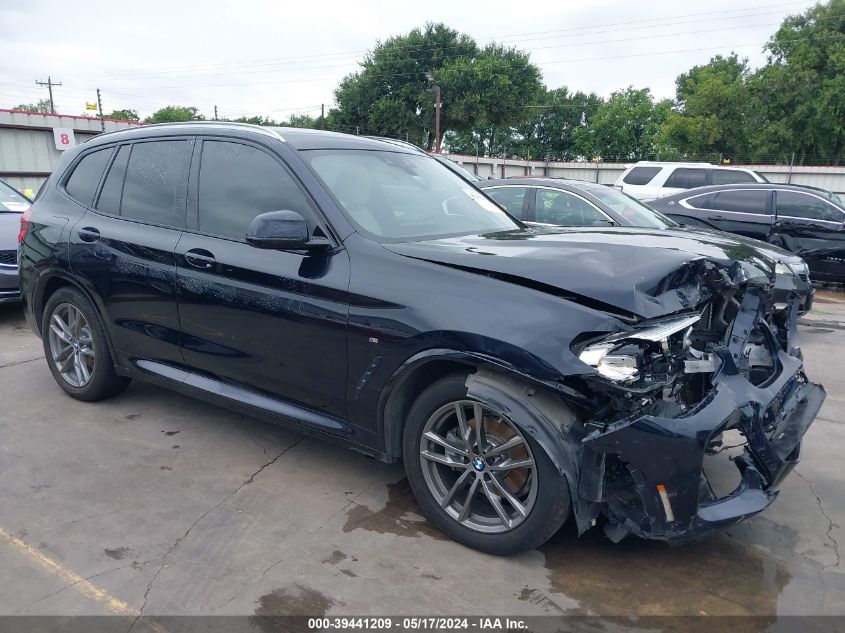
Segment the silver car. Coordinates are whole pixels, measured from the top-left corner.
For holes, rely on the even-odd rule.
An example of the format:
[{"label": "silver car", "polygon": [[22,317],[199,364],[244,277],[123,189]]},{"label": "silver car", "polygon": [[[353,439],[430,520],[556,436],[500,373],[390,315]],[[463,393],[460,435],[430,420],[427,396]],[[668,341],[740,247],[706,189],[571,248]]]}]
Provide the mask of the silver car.
[{"label": "silver car", "polygon": [[31,201],[4,182],[0,181],[0,303],[20,300],[20,291],[17,260],[17,238],[20,228],[20,223],[23,213],[29,209]]}]

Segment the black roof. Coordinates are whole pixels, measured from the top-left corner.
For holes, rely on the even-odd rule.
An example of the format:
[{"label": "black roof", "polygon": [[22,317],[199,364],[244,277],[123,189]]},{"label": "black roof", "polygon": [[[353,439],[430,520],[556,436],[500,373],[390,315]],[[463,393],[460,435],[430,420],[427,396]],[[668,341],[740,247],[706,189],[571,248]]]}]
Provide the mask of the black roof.
[{"label": "black roof", "polygon": [[712,185],[685,190],[665,197],[670,198],[682,197],[684,198],[707,193],[734,190],[760,189],[767,190],[773,189],[803,191],[810,190],[829,194],[830,192],[822,188],[806,185],[796,185],[772,182],[764,183],[753,182],[755,183],[741,183],[718,185]]},{"label": "black roof", "polygon": [[299,128],[259,126],[250,124],[233,122],[197,121],[139,126],[124,130],[99,135],[86,142],[86,147],[118,140],[127,140],[189,134],[208,134],[271,139],[285,142],[295,150],[323,149],[349,149],[382,150],[406,153],[413,153],[411,150],[400,145],[366,137],[323,130]]}]

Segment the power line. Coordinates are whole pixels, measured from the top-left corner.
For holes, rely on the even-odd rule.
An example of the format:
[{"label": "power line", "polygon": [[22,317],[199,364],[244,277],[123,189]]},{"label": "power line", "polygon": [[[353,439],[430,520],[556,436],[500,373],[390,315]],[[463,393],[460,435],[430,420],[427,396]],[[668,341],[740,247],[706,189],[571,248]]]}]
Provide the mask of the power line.
[{"label": "power line", "polygon": [[[657,55],[668,55],[681,53],[740,48],[752,46],[759,46],[759,42],[681,49],[672,49],[639,53],[628,53],[619,55],[585,58],[546,60],[536,62],[537,66],[554,64],[634,58]],[[149,89],[201,88],[210,87],[247,86],[333,81],[337,81],[337,77],[325,77],[321,78],[276,80],[256,82],[229,82],[221,83],[165,85],[149,85]],[[391,73],[375,73],[370,75],[371,78],[380,79],[407,76],[423,76],[423,69],[414,71]],[[813,37],[814,41],[844,38],[845,34],[835,34],[829,36]],[[790,40],[782,40],[783,43],[804,41],[801,37]],[[504,61],[500,66],[505,67]]]},{"label": "power line", "polygon": [[[806,5],[806,2],[790,2],[714,12],[686,14],[641,20],[575,27],[550,31],[542,31],[484,37],[478,39],[485,40],[516,38],[533,35],[545,35],[551,33],[568,33],[599,28],[603,30],[591,34],[650,28],[659,28],[687,22],[671,22],[663,24],[644,25],[651,22],[674,20],[681,18],[698,18],[707,15],[705,19],[691,20],[697,23],[704,21],[710,21],[753,17],[762,13],[747,13],[760,9],[768,9],[763,13],[769,14],[771,9],[787,6]],[[371,51],[358,49],[350,51],[303,56],[258,59],[188,66],[172,66],[126,73],[125,71],[106,71],[102,73],[93,73],[70,75],[71,77],[86,78],[113,76],[127,77],[150,74],[191,73],[197,70],[210,69],[224,69],[231,66],[235,72],[244,67],[275,65],[285,62],[290,63],[298,63],[310,59],[327,58],[356,55]],[[428,45],[406,46],[402,52],[408,52],[443,49],[450,45]],[[608,29],[606,27],[636,25],[641,24],[633,29]],[[722,14],[743,12],[742,14],[719,17],[713,17]]]}]

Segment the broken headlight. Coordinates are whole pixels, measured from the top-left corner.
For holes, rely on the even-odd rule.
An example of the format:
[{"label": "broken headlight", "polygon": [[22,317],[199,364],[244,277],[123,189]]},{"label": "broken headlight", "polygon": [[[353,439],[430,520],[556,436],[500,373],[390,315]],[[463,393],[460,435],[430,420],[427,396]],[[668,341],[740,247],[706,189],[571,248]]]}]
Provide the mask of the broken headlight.
[{"label": "broken headlight", "polygon": [[783,260],[776,263],[775,272],[778,275],[784,275],[793,277],[807,278],[809,274],[809,269],[806,263],[801,259],[796,257],[788,260]]},{"label": "broken headlight", "polygon": [[616,382],[633,382],[640,378],[642,371],[642,349],[636,343],[657,344],[663,347],[668,347],[669,337],[689,329],[702,317],[698,314],[692,315],[686,314],[645,324],[631,331],[612,334],[587,345],[580,350],[579,359],[596,370],[603,377]]}]

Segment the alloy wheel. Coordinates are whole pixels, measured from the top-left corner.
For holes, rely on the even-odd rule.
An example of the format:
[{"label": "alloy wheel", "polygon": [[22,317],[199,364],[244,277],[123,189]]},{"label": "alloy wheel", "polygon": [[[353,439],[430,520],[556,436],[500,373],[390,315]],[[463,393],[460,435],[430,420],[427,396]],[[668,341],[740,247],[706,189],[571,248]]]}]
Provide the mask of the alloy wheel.
[{"label": "alloy wheel", "polygon": [[89,383],[93,375],[95,363],[95,355],[91,330],[88,321],[77,307],[69,303],[60,303],[51,314],[49,329],[49,343],[52,361],[58,372],[69,385],[78,388],[83,387]]},{"label": "alloy wheel", "polygon": [[536,500],[538,483],[535,461],[528,442],[516,426],[500,413],[485,405],[471,400],[460,400],[443,406],[433,413],[424,425],[420,445],[420,459],[424,478],[434,499],[445,512],[463,526],[482,533],[501,533],[514,529],[529,516]]}]

